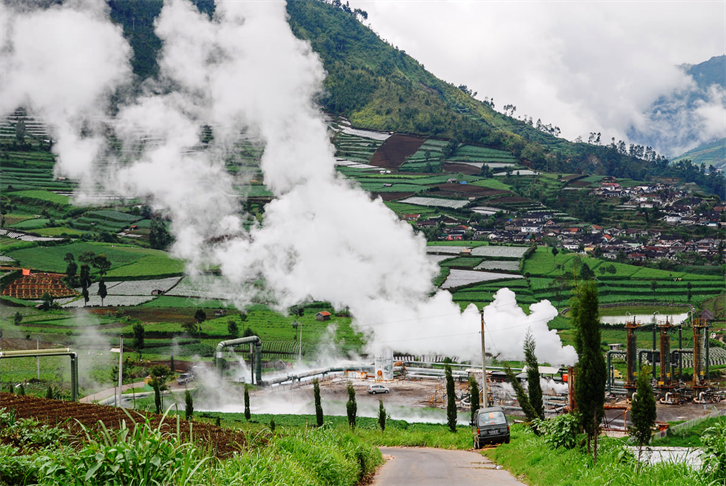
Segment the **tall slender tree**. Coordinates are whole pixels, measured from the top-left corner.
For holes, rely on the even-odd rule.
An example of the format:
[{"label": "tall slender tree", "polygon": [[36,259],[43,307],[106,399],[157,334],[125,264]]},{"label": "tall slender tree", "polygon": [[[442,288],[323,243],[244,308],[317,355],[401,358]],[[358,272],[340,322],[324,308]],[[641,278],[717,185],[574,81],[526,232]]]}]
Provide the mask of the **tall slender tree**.
[{"label": "tall slender tree", "polygon": [[80,266],[80,284],[82,289],[82,293],[84,300],[84,306],[88,303],[89,299],[89,293],[88,288],[91,284],[90,267],[87,263]]},{"label": "tall slender tree", "polygon": [[75,278],[78,268],[74,255],[69,252],[65,255],[64,259],[68,264],[66,269],[66,273],[68,285],[73,286],[75,285]]},{"label": "tall slender tree", "polygon": [[605,361],[601,348],[601,331],[599,323],[599,302],[598,291],[595,280],[581,281],[571,302],[572,323],[575,329],[575,348],[578,354],[577,377],[575,384],[575,393],[577,405],[580,412],[581,426],[587,435],[588,452],[593,451],[593,460],[596,465],[597,458],[597,440],[601,421],[604,416],[604,403],[607,374]]},{"label": "tall slender tree", "polygon": [[649,377],[650,375],[648,367],[643,367],[638,374],[637,385],[637,392],[633,395],[631,405],[631,417],[633,425],[629,430],[629,434],[638,444],[638,470],[640,466],[641,455],[643,446],[647,446],[650,442],[652,434],[652,428],[655,424],[657,413],[655,400]]},{"label": "tall slender tree", "polygon": [[471,422],[474,422],[476,418],[476,414],[480,407],[480,393],[478,383],[475,377],[471,376],[469,379],[469,383],[471,414]]},{"label": "tall slender tree", "polygon": [[382,431],[385,431],[386,423],[386,411],[384,407],[383,403],[381,399],[379,399],[379,405],[378,422],[380,427]]},{"label": "tall slender tree", "polygon": [[102,306],[103,306],[104,300],[107,295],[108,294],[107,289],[105,282],[103,278],[101,278],[99,282],[98,289],[98,294],[101,299]]},{"label": "tall slender tree", "polygon": [[509,366],[505,363],[504,370],[510,383],[514,389],[520,406],[526,417],[527,421],[532,422],[539,417],[530,403],[528,395],[515,375]]},{"label": "tall slender tree", "polygon": [[355,394],[355,390],[351,382],[347,383],[348,400],[346,404],[346,409],[349,426],[354,429],[356,425],[357,411],[357,406]]},{"label": "tall slender tree", "polygon": [[451,367],[447,364],[445,368],[447,403],[447,422],[451,432],[456,433],[457,416],[456,401],[455,386]]},{"label": "tall slender tree", "polygon": [[542,391],[540,383],[540,375],[538,365],[538,361],[535,352],[536,344],[530,328],[528,330],[525,338],[524,347],[525,360],[527,365],[528,389],[528,395],[529,401],[535,413],[540,420],[544,420],[544,409]]},{"label": "tall slender tree", "polygon": [[190,391],[187,389],[185,392],[185,416],[186,420],[190,420],[193,418],[194,408],[193,403],[193,399]]},{"label": "tall slender tree", "polygon": [[249,388],[247,384],[245,384],[244,389],[244,415],[246,420],[250,420],[251,416],[250,407],[250,403]]},{"label": "tall slender tree", "polygon": [[313,380],[314,392],[314,398],[316,418],[316,422],[318,427],[322,426],[324,422],[324,418],[323,411],[321,403],[320,388],[318,379]]},{"label": "tall slender tree", "polygon": [[[144,347],[145,335],[145,329],[143,325],[138,321],[132,328],[133,332],[133,345],[139,356],[140,359]],[[173,363],[171,367],[173,372]]]}]

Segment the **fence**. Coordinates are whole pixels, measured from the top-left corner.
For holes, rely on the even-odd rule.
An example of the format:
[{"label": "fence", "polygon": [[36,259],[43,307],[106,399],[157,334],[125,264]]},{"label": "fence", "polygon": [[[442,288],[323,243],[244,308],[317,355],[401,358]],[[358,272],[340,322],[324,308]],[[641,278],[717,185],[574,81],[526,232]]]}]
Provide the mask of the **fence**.
[{"label": "fence", "polygon": [[668,435],[676,435],[697,425],[708,419],[726,415],[726,410],[719,410],[714,407],[707,415],[701,416],[670,427],[667,429],[656,433],[656,438],[664,438]]}]

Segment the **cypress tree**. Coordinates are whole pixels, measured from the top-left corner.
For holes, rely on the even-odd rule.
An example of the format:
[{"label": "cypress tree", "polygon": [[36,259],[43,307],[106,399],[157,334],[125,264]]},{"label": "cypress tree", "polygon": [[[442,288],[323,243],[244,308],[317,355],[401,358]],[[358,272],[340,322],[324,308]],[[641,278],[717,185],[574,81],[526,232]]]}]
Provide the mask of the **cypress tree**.
[{"label": "cypress tree", "polygon": [[386,421],[386,411],[384,407],[383,403],[381,399],[379,399],[379,407],[378,422],[380,427],[382,431],[385,431]]},{"label": "cypress tree", "polygon": [[319,382],[316,378],[313,382],[314,390],[314,397],[317,426],[320,427],[324,424],[324,418],[323,411],[321,403],[320,390]]},{"label": "cypress tree", "polygon": [[53,390],[51,385],[48,385],[48,387],[46,393],[46,398],[48,399],[52,399],[54,398],[53,394]]},{"label": "cypress tree", "polygon": [[354,388],[351,382],[347,383],[348,400],[346,404],[346,409],[349,426],[354,429],[356,425],[357,407]]},{"label": "cypress tree", "polygon": [[580,283],[576,290],[576,294],[571,303],[572,322],[575,329],[575,348],[578,354],[577,377],[575,384],[575,393],[577,405],[580,412],[580,424],[588,438],[588,453],[593,442],[593,459],[595,465],[597,460],[597,439],[600,423],[604,415],[604,402],[607,373],[605,361],[601,348],[601,331],[599,323],[599,301],[596,283],[592,279]]},{"label": "cypress tree", "polygon": [[542,391],[540,383],[540,376],[537,358],[535,352],[536,344],[530,328],[527,333],[525,338],[524,347],[525,360],[527,365],[528,387],[528,394],[529,402],[537,416],[540,420],[544,420],[544,409]]},{"label": "cypress tree", "polygon": [[25,395],[25,388],[23,384],[20,384],[18,390],[18,395],[23,396]]},{"label": "cypress tree", "polygon": [[473,376],[469,377],[470,393],[471,415],[471,422],[475,422],[476,414],[480,407],[480,394],[477,379]]},{"label": "cypress tree", "polygon": [[245,384],[244,389],[244,415],[246,420],[250,420],[251,416],[250,408],[250,404],[249,389],[247,384]]},{"label": "cypress tree", "polygon": [[193,400],[192,396],[188,388],[185,392],[185,406],[186,404],[185,412],[185,416],[186,420],[191,420],[193,416],[194,411]]},{"label": "cypress tree", "polygon": [[445,370],[447,402],[447,422],[451,432],[456,433],[457,415],[456,403],[455,386],[451,368],[447,363]]},{"label": "cypress tree", "polygon": [[152,376],[151,386],[152,386],[154,393],[154,401],[155,409],[157,414],[161,413],[161,392],[160,387],[159,378],[155,376]]},{"label": "cypress tree", "polygon": [[102,305],[103,307],[103,303],[105,298],[108,294],[107,289],[105,282],[103,278],[101,278],[99,282],[98,291],[97,293],[101,299]]},{"label": "cypress tree", "polygon": [[[529,401],[529,397],[509,366],[505,364],[504,370],[510,383],[514,389],[520,406],[522,409],[528,422],[532,422],[539,417]],[[532,429],[536,431],[538,429],[534,428]]]},{"label": "cypress tree", "polygon": [[270,430],[273,434],[275,433],[276,425],[274,419],[275,418],[271,418],[269,426],[270,426]]},{"label": "cypress tree", "polygon": [[629,435],[637,441],[639,447],[638,456],[638,468],[639,470],[642,450],[643,446],[647,446],[651,439],[652,428],[655,424],[657,413],[655,400],[649,377],[649,367],[643,367],[638,374],[637,385],[637,393],[632,397],[631,408],[631,418],[633,424],[629,431]]}]

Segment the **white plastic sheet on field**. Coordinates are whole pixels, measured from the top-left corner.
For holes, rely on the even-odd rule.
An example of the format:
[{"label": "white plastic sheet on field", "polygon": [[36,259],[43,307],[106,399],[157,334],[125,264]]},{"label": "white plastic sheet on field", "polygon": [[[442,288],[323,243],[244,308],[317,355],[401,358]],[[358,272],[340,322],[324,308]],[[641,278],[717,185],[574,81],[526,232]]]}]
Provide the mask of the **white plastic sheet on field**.
[{"label": "white plastic sheet on field", "polygon": [[496,270],[518,272],[519,270],[519,262],[515,261],[485,261],[480,264],[473,269],[476,270]]},{"label": "white plastic sheet on field", "polygon": [[433,263],[437,263],[437,264],[445,260],[447,260],[453,258],[451,255],[437,255],[427,254],[426,259],[427,257],[427,260]]},{"label": "white plastic sheet on field", "polygon": [[513,258],[520,259],[528,249],[527,247],[513,247],[499,246],[480,246],[472,249],[472,255],[475,256],[491,257],[506,258]]},{"label": "white plastic sheet on field", "polygon": [[444,199],[413,196],[399,202],[415,205],[435,207],[444,207],[458,209],[466,206],[470,202],[466,200]]},{"label": "white plastic sheet on field", "polygon": [[500,273],[468,270],[451,269],[449,276],[441,287],[443,289],[455,288],[479,282],[503,279],[524,278],[520,275],[516,275]]},{"label": "white plastic sheet on field", "polygon": [[461,253],[466,247],[460,246],[428,246],[426,250],[428,254],[439,254],[456,255]]}]

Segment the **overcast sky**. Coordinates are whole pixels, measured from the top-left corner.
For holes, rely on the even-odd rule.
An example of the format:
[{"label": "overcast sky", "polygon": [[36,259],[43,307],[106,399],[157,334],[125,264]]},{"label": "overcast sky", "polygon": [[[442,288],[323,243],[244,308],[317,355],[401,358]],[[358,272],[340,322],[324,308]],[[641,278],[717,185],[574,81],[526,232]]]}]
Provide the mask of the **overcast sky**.
[{"label": "overcast sky", "polygon": [[590,131],[601,131],[606,142],[613,136],[624,139],[628,126],[642,122],[640,115],[659,95],[686,86],[689,80],[674,67],[683,63],[696,64],[726,52],[726,1],[664,1],[432,1],[350,0],[351,7],[364,9],[369,15],[367,24],[383,38],[414,57],[439,78],[457,85],[464,84],[478,93],[477,98],[492,97],[499,111],[505,103],[517,106],[516,116],[525,114],[560,127],[564,136],[572,140],[579,135],[586,139]]}]

